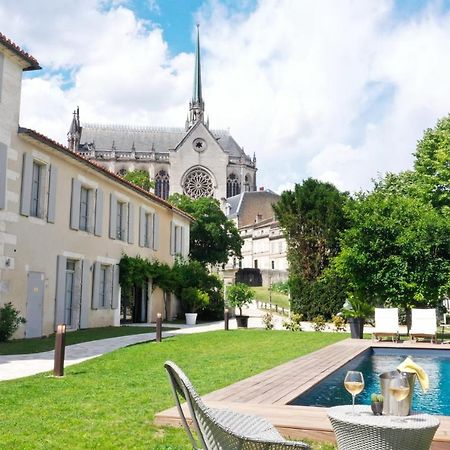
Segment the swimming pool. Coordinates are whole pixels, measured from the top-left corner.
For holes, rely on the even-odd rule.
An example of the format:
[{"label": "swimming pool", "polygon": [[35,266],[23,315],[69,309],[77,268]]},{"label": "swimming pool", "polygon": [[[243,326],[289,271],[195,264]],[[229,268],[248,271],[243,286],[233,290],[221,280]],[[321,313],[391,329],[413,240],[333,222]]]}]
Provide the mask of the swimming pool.
[{"label": "swimming pool", "polygon": [[413,409],[422,412],[450,416],[450,350],[372,348],[371,348],[330,375],[313,387],[289,403],[290,405],[321,406],[327,407],[351,403],[351,397],[342,384],[347,370],[355,370],[363,372],[365,380],[365,390],[356,397],[356,404],[370,404],[370,397],[373,392],[381,392],[379,380],[379,375],[384,372],[394,370],[407,356],[411,356],[416,363],[423,367],[430,379],[430,388],[427,393],[423,393],[418,382],[416,382],[413,399]]}]

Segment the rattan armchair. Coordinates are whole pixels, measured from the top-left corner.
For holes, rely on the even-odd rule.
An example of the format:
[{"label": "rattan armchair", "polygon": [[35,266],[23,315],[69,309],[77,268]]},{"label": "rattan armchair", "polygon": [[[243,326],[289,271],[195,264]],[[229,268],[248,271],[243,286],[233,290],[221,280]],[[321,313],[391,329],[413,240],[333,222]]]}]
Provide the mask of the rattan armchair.
[{"label": "rattan armchair", "polygon": [[[195,450],[278,450],[295,448],[312,450],[310,446],[302,442],[287,441],[282,437],[271,423],[261,417],[243,414],[227,410],[221,410],[209,408],[204,404],[187,377],[179,367],[168,360],[165,365],[171,384],[177,407],[184,428]],[[186,400],[192,420],[192,427],[196,434],[196,439],[190,428],[181,406],[181,400]]]}]

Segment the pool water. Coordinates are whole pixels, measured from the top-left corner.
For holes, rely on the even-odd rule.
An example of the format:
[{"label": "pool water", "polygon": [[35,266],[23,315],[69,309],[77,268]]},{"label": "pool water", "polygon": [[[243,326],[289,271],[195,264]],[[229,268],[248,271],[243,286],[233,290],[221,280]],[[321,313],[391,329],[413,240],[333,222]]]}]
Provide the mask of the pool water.
[{"label": "pool water", "polygon": [[408,356],[412,357],[414,361],[424,369],[429,376],[430,388],[426,394],[422,392],[419,382],[416,380],[413,399],[413,409],[422,412],[450,416],[450,350],[400,349],[372,348],[343,366],[312,388],[289,403],[293,405],[320,406],[327,407],[346,404],[351,404],[351,395],[345,390],[343,383],[345,375],[348,370],[357,370],[363,373],[365,381],[365,388],[363,392],[356,396],[356,404],[370,404],[370,397],[372,393],[381,393],[379,375],[384,372],[394,370]]}]

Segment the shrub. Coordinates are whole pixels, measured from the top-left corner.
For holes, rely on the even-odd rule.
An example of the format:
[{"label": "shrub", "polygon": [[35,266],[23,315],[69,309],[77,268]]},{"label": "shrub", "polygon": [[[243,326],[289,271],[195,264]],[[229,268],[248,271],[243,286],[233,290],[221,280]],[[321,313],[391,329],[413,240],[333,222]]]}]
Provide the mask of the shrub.
[{"label": "shrub", "polygon": [[20,324],[27,322],[22,316],[21,318],[19,311],[14,308],[10,301],[0,308],[0,342],[4,342],[8,340],[18,328]]},{"label": "shrub", "polygon": [[274,327],[273,318],[273,314],[269,312],[268,312],[262,316],[262,321],[266,330],[272,330]]},{"label": "shrub", "polygon": [[342,316],[338,315],[333,315],[332,318],[332,322],[337,332],[346,331],[346,322],[344,318]]},{"label": "shrub", "polygon": [[313,326],[314,330],[320,332],[324,330],[326,326],[326,322],[324,316],[322,315],[318,315],[313,318]]},{"label": "shrub", "polygon": [[283,322],[283,327],[288,330],[293,331],[302,331],[301,326],[301,321],[303,320],[303,316],[302,314],[292,313],[289,319],[284,321]]},{"label": "shrub", "polygon": [[289,285],[288,281],[284,281],[286,282],[277,282],[272,284],[271,287],[273,291],[281,293],[287,295],[289,294]]},{"label": "shrub", "polygon": [[314,281],[308,281],[298,275],[291,274],[289,281],[291,297],[291,311],[298,313],[302,313],[307,320],[311,320],[318,315],[322,315],[328,320],[340,310],[346,299],[346,285],[344,281],[333,274],[322,277]]},{"label": "shrub", "polygon": [[181,294],[183,303],[187,312],[191,312],[194,313],[205,308],[209,303],[209,295],[205,292],[199,289],[191,287],[187,287],[182,290]]}]

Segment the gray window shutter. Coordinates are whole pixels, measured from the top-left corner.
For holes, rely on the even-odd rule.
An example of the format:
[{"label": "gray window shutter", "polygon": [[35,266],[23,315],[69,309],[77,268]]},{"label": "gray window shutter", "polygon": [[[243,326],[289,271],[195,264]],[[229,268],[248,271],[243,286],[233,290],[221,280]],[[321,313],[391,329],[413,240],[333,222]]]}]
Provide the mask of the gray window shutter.
[{"label": "gray window shutter", "polygon": [[3,143],[0,142],[0,209],[6,209],[6,191],[7,169],[7,146]]},{"label": "gray window shutter", "polygon": [[53,165],[50,166],[49,181],[48,206],[47,211],[47,222],[51,223],[55,223],[56,203],[57,184],[58,168]]},{"label": "gray window shutter", "polygon": [[112,239],[116,239],[116,229],[117,207],[117,200],[116,196],[112,193],[110,195],[110,214],[109,233],[109,237]]},{"label": "gray window shutter", "polygon": [[82,276],[81,297],[80,318],[79,325],[81,329],[89,328],[89,315],[90,303],[89,299],[90,289],[90,262],[87,260],[82,260]]},{"label": "gray window shutter", "polygon": [[130,203],[128,205],[128,243],[133,244],[134,244],[134,204]]},{"label": "gray window shutter", "polygon": [[99,262],[95,262],[94,265],[93,280],[92,301],[91,305],[92,309],[98,309],[99,307],[99,299],[100,283],[101,263]]},{"label": "gray window shutter", "polygon": [[159,251],[159,216],[156,212],[153,216],[153,250],[157,251],[158,249]]},{"label": "gray window shutter", "polygon": [[71,208],[70,221],[70,228],[75,230],[79,230],[80,208],[81,182],[73,177],[72,182]]},{"label": "gray window shutter", "polygon": [[31,154],[24,153],[23,157],[22,180],[21,199],[20,210],[20,214],[27,216],[29,216],[30,212],[32,181],[33,159]]},{"label": "gray window shutter", "polygon": [[96,236],[102,236],[103,214],[103,192],[100,188],[96,190],[95,211],[95,231],[94,231]]},{"label": "gray window shutter", "polygon": [[67,257],[58,254],[57,259],[56,281],[56,285],[55,318],[55,330],[58,325],[64,323],[65,296],[66,273],[66,269]]},{"label": "gray window shutter", "polygon": [[145,244],[145,214],[146,214],[145,210],[141,207],[140,206],[139,223],[139,246],[144,248]]},{"label": "gray window shutter", "polygon": [[170,254],[173,255],[175,254],[175,237],[176,239],[175,232],[175,226],[172,220],[170,223]]},{"label": "gray window shutter", "polygon": [[112,289],[112,297],[111,308],[116,310],[119,306],[120,287],[119,284],[119,265],[115,265],[114,267],[113,265],[113,275],[112,280],[113,278]]}]

